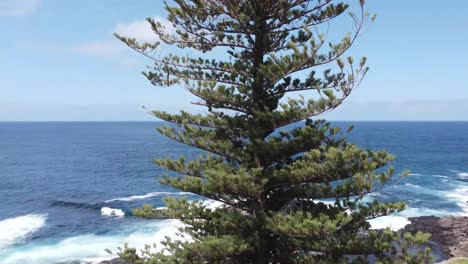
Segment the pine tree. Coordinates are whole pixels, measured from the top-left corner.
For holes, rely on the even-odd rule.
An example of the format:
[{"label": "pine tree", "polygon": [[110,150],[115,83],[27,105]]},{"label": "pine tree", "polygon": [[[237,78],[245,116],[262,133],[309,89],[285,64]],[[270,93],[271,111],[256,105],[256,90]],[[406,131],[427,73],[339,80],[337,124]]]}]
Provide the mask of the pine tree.
[{"label": "pine tree", "polygon": [[[179,218],[186,226],[180,231],[192,238],[186,241],[165,240],[165,253],[148,248],[138,257],[135,249],[125,248],[120,254],[121,258],[140,263],[338,263],[346,262],[365,263],[370,255],[386,262],[422,263],[428,261],[428,250],[409,255],[408,248],[427,239],[425,234],[401,234],[389,230],[371,231],[367,220],[404,210],[404,203],[363,202],[364,196],[392,182],[396,177],[390,164],[395,157],[383,151],[363,150],[345,140],[345,136],[351,129],[343,131],[316,117],[339,106],[367,74],[366,57],[355,63],[352,57],[344,57],[363,29],[373,18],[365,9],[363,0],[356,3],[357,13],[351,13],[349,4],[327,0],[174,0],[172,4],[164,3],[175,32],[170,31],[155,19],[147,18],[160,43],[139,43],[136,39],[115,35],[130,47],[155,62],[144,75],[155,86],[181,85],[200,100],[192,103],[207,108],[206,114],[192,114],[181,110],[180,115],[154,110],[154,116],[171,123],[157,130],[168,138],[205,151],[196,160],[172,159],[155,160],[156,164],[180,176],[165,175],[161,183],[220,202],[224,205],[211,210],[203,202],[166,197],[167,208],[156,210],[148,204],[136,210],[135,215],[150,218]],[[324,31],[324,25],[348,14],[354,30],[345,33],[341,38],[331,43]],[[177,53],[159,57],[152,56],[162,44],[181,49]],[[323,199],[333,199],[333,204],[324,203]]]}]

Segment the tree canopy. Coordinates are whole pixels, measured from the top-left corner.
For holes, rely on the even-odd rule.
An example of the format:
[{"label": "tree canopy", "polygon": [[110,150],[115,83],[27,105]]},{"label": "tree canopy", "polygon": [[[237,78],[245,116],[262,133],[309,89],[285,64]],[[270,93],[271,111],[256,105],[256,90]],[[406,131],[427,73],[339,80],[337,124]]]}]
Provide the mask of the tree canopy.
[{"label": "tree canopy", "polygon": [[[148,247],[139,257],[134,249],[127,248],[120,254],[122,258],[139,263],[337,263],[347,262],[365,263],[374,257],[384,262],[420,263],[428,260],[428,251],[409,254],[408,248],[427,239],[425,234],[401,234],[390,230],[372,231],[367,220],[404,210],[404,203],[364,202],[365,195],[384,187],[397,177],[389,163],[395,160],[393,156],[383,151],[364,150],[346,141],[345,136],[351,129],[344,131],[317,117],[340,106],[368,73],[365,57],[357,61],[344,55],[373,17],[365,9],[364,0],[348,3],[326,0],[175,0],[165,4],[171,28],[166,28],[156,19],[147,19],[159,41],[152,43],[141,43],[133,38],[116,35],[123,43],[153,61],[144,75],[155,86],[181,86],[200,100],[192,103],[207,108],[206,114],[193,114],[185,111],[175,114],[162,111],[153,111],[154,116],[170,123],[159,128],[159,132],[171,139],[204,151],[197,159],[157,159],[155,163],[179,176],[163,176],[162,183],[223,203],[219,208],[209,208],[201,201],[190,201],[185,198],[166,198],[167,208],[157,210],[148,205],[136,210],[135,215],[150,218],[179,218],[185,225],[181,232],[191,237],[184,241],[165,240],[165,251],[155,251]],[[178,52],[158,57],[152,55],[164,45]],[[333,20],[348,16],[347,26],[327,27]],[[338,39],[335,35],[344,28],[352,28]]]}]

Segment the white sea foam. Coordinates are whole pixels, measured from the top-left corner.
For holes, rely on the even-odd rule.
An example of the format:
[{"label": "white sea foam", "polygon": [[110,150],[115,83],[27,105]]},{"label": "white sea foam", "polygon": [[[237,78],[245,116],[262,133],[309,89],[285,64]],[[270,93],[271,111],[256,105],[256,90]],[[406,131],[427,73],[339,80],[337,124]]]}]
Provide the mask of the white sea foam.
[{"label": "white sea foam", "polygon": [[[179,228],[183,225],[180,221],[174,220],[166,220],[162,221],[151,222],[142,226],[127,227],[122,233],[103,236],[93,235],[93,234],[74,237],[59,241],[51,242],[34,243],[9,249],[8,253],[0,255],[3,264],[27,264],[32,263],[39,264],[68,262],[80,260],[84,263],[98,263],[103,260],[110,259],[116,257],[105,252],[104,249],[109,248],[115,252],[117,246],[122,246],[126,241],[131,246],[139,249],[143,248],[145,244],[154,243],[161,247],[160,242],[167,236],[177,239],[189,239],[175,236]],[[425,215],[443,215],[451,213],[427,208],[409,208],[400,213],[369,220],[372,229],[378,229],[388,227],[394,230],[398,230],[410,223],[407,217]],[[445,193],[441,192],[441,196],[445,196],[455,200],[467,208],[468,194],[468,188],[461,188],[449,193]],[[223,205],[219,202],[209,200],[204,202],[206,206],[213,209]]]},{"label": "white sea foam", "polygon": [[21,242],[33,233],[37,231],[45,225],[47,216],[43,214],[30,214],[21,216],[0,221],[0,250],[5,248],[11,245]]},{"label": "white sea foam", "polygon": [[217,201],[209,199],[203,202],[203,205],[207,207],[206,208],[213,210],[224,205],[224,203]]},{"label": "white sea foam", "polygon": [[450,177],[445,175],[441,175],[435,174],[436,175],[432,175],[432,176],[440,178],[449,179]]},{"label": "white sea foam", "polygon": [[125,216],[125,213],[120,209],[116,209],[107,207],[103,207],[102,209],[101,207],[101,215],[106,216],[114,216],[121,217]]},{"label": "white sea foam", "polygon": [[313,199],[315,200],[311,200],[315,203],[322,203],[326,205],[333,205],[335,204],[335,200],[329,200]]},{"label": "white sea foam", "polygon": [[385,216],[369,220],[368,221],[371,225],[371,229],[381,229],[389,227],[391,229],[395,231],[401,229],[406,226],[406,225],[411,223],[407,218],[402,216],[396,215],[388,215],[386,216]]},{"label": "white sea foam", "polygon": [[145,199],[151,198],[156,196],[171,195],[189,195],[194,193],[186,192],[152,192],[150,193],[149,193],[141,195],[137,195],[125,197],[118,198],[112,199],[105,201],[107,203],[117,201],[122,201],[126,202],[131,201]]},{"label": "white sea foam", "polygon": [[468,178],[468,173],[466,172],[459,172],[461,173],[457,173],[457,176],[461,178]]},{"label": "white sea foam", "polygon": [[421,186],[409,183],[406,183],[403,185],[408,187],[420,189],[424,187],[421,187]]},{"label": "white sea foam", "polygon": [[462,215],[468,215],[468,187],[462,187],[464,188],[459,188],[447,194],[446,196],[453,200],[455,200],[457,204],[463,211]]},{"label": "white sea foam", "polygon": [[37,242],[24,247],[17,247],[6,253],[0,256],[2,264],[33,264],[66,263],[79,260],[82,263],[98,263],[103,260],[111,259],[117,257],[106,252],[105,249],[109,249],[117,253],[117,247],[127,243],[131,246],[139,250],[144,248],[144,245],[155,243],[159,249],[162,249],[161,241],[167,236],[173,239],[184,239],[175,235],[182,223],[176,220],[165,220],[163,221],[153,221],[144,225],[132,226],[128,226],[120,234],[112,234],[104,236],[91,234],[73,237],[57,241]]}]

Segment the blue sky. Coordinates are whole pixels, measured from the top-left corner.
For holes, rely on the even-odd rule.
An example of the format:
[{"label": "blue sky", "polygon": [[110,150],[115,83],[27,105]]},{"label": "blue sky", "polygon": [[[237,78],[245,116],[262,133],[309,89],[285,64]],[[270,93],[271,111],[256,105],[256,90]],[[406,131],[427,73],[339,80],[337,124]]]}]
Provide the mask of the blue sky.
[{"label": "blue sky", "polygon": [[[150,109],[164,109],[173,112],[181,108],[192,111],[204,110],[190,105],[191,97],[180,87],[160,88],[150,85],[140,73],[148,61],[126,48],[112,36],[113,31],[142,38],[152,40],[144,21],[145,17],[165,17],[162,1],[148,0],[131,1],[115,0],[86,0],[74,1],[52,0],[0,0],[0,30],[2,37],[0,44],[0,121],[83,121],[154,120],[140,108],[145,105]],[[371,70],[363,83],[352,95],[341,108],[322,117],[334,120],[468,120],[468,9],[468,0],[455,0],[443,2],[434,0],[369,0],[367,6],[370,11],[378,14],[377,20],[358,41],[348,55],[367,56]]]}]

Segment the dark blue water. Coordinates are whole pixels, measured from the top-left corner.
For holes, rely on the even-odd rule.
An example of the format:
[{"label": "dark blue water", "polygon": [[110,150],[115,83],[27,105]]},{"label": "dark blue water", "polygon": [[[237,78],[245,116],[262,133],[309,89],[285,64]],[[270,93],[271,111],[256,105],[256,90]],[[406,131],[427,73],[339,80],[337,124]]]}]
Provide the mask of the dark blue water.
[{"label": "dark blue water", "polygon": [[[164,206],[161,199],[169,192],[184,196],[178,191],[159,184],[158,179],[164,172],[153,164],[152,158],[185,156],[190,159],[201,153],[196,149],[168,140],[154,130],[160,123],[143,122],[113,123],[0,123],[0,263],[53,263],[107,256],[104,248],[114,248],[125,242],[138,245],[159,240],[166,235],[172,235],[174,231],[174,221],[145,221],[132,217],[130,211],[144,203],[152,203],[158,206]],[[354,123],[355,127],[349,137],[350,141],[362,147],[377,150],[385,150],[397,156],[394,166],[397,172],[410,168],[412,176],[371,196],[385,201],[398,200],[406,201],[410,207],[399,216],[426,215],[468,214],[468,122],[335,122],[334,125],[344,127]],[[121,210],[126,216],[107,215],[101,208]],[[390,220],[399,222],[399,217]],[[198,197],[189,195],[192,200]]]}]

